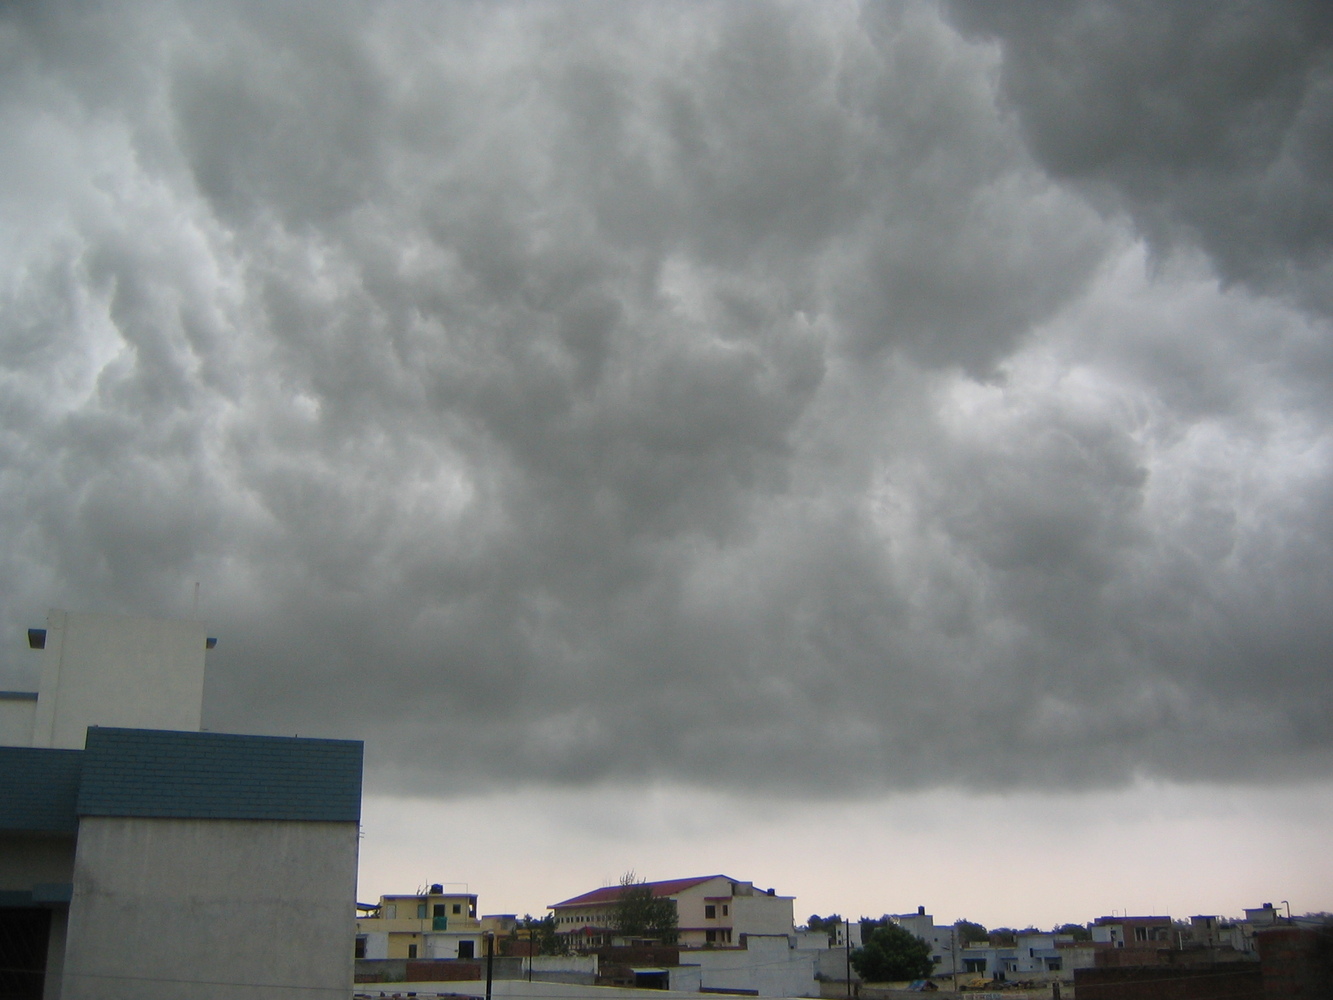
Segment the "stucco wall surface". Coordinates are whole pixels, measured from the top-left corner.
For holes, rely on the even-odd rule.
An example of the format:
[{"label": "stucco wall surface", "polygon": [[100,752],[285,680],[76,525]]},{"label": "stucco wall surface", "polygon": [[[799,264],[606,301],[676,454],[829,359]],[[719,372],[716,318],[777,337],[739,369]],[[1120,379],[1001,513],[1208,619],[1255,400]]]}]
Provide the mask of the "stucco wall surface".
[{"label": "stucco wall surface", "polygon": [[67,883],[71,881],[74,864],[74,837],[9,831],[0,832],[0,890],[31,891],[34,885],[45,883]]},{"label": "stucco wall surface", "polygon": [[737,896],[733,901],[734,925],[737,933],[790,935],[794,928],[793,901],[791,897],[772,896],[756,891],[754,896]]},{"label": "stucco wall surface", "polygon": [[701,969],[702,985],[705,989],[756,990],[761,997],[793,997],[818,996],[818,988],[814,977],[816,959],[819,953],[790,950],[786,936],[771,937],[748,937],[745,949],[721,949],[714,951],[693,951],[682,957],[682,962],[697,963]]},{"label": "stucco wall surface", "polygon": [[37,705],[36,699],[24,697],[14,694],[0,694],[0,746],[31,746]]},{"label": "stucco wall surface", "polygon": [[73,614],[53,609],[49,615],[45,650],[41,654],[41,678],[33,728],[32,746],[82,749],[88,726],[106,726],[198,731],[201,722],[207,625],[197,621],[174,621],[93,614]]},{"label": "stucco wall surface", "polygon": [[354,910],[358,831],[355,823],[84,817],[80,822],[64,975],[64,1000],[266,1000],[280,998],[349,998],[353,976]]}]

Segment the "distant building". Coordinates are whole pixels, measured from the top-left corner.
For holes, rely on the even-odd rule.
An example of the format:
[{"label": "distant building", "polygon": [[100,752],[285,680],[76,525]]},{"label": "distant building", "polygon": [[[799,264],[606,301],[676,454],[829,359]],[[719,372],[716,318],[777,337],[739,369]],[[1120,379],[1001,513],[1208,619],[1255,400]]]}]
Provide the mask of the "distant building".
[{"label": "distant building", "polygon": [[1090,929],[1093,942],[1107,944],[1114,948],[1153,948],[1178,946],[1171,916],[1126,916],[1122,917],[1101,917],[1094,921]]},{"label": "distant building", "polygon": [[477,895],[466,892],[451,891],[443,883],[435,883],[419,894],[382,896],[369,915],[356,921],[356,958],[372,959],[474,959],[484,954],[483,925],[477,917]]},{"label": "distant building", "polygon": [[51,612],[46,629],[29,629],[29,645],[42,654],[39,691],[0,694],[0,930],[0,959],[6,1000],[203,1000],[242,995],[258,999],[350,997],[362,764],[361,742],[199,732],[205,652],[213,644],[203,623]]},{"label": "distant building", "polygon": [[[644,883],[657,897],[671,900],[677,912],[677,943],[684,948],[696,948],[740,946],[745,935],[777,935],[791,938],[794,934],[793,897],[777,895],[774,889],[758,889],[751,883],[720,875]],[[591,948],[618,943],[613,921],[615,907],[624,889],[617,885],[594,890],[550,906],[556,920],[556,932],[577,948]]]},{"label": "distant building", "polygon": [[[673,990],[738,993],[769,997],[818,996],[816,973],[818,956],[828,954],[827,939],[814,948],[804,948],[794,928],[793,898],[721,874],[691,878],[645,883],[657,897],[671,900],[677,913],[679,939],[674,967],[629,968],[640,985],[657,976],[656,983]],[[623,940],[613,928],[614,908],[623,890],[620,885],[594,890],[550,906],[556,921],[556,930],[573,948],[585,951],[596,949],[608,960],[612,952],[633,952],[636,942]]]},{"label": "distant building", "polygon": [[1252,930],[1247,922],[1228,919],[1213,915],[1198,915],[1190,917],[1189,943],[1195,948],[1228,949],[1243,953],[1254,952],[1254,943]]},{"label": "distant building", "polygon": [[924,906],[920,906],[915,914],[890,915],[889,920],[906,930],[931,947],[931,958],[934,963],[933,975],[952,975],[956,967],[955,954],[957,943],[954,939],[954,930],[952,926],[936,926],[932,915],[926,913]]}]

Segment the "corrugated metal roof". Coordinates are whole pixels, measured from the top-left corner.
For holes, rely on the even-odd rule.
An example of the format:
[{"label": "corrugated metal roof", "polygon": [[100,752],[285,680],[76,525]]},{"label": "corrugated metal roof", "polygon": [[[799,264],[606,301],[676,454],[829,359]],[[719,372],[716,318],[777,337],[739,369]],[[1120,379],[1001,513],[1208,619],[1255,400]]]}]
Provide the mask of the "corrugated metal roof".
[{"label": "corrugated metal roof", "polygon": [[[710,875],[691,878],[643,883],[652,889],[655,897],[671,896],[694,886],[719,878],[736,881],[724,875]],[[618,885],[601,888],[552,905],[548,908],[565,906],[586,905],[614,901],[619,899],[624,887]]]},{"label": "corrugated metal roof", "polygon": [[76,803],[78,816],[294,820],[360,822],[363,744],[356,741],[92,727],[88,730],[82,780]]},{"label": "corrugated metal roof", "polygon": [[83,751],[75,750],[17,747],[0,747],[0,830],[15,830],[41,832],[74,833],[77,828],[76,800],[79,790]]}]

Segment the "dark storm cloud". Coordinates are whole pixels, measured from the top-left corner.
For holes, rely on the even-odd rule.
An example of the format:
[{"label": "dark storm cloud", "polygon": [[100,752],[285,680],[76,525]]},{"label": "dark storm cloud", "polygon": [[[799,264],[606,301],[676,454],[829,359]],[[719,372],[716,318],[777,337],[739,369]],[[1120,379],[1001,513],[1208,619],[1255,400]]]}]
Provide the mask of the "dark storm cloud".
[{"label": "dark storm cloud", "polygon": [[[1101,84],[1148,52],[1130,30],[1097,34],[1077,15],[952,26],[931,6],[712,5],[289,7],[221,5],[13,11],[4,16],[4,212],[0,459],[7,626],[29,626],[46,606],[188,614],[196,580],[222,643],[210,658],[208,723],[222,728],[364,736],[381,788],[651,777],[804,789],[1120,782],[1137,773],[1229,779],[1325,773],[1329,755],[1329,448],[1322,379],[1328,320],[1259,294],[1300,288],[1310,308],[1327,255],[1318,146],[1321,35],[1258,19],[1285,69],[1223,57],[1250,36],[1189,11],[1151,20],[1163,47],[1205,25],[1199,72],[1219,79],[1205,116],[1202,78],[1157,79],[1150,106],[1183,107],[1198,135],[1171,155],[1138,134],[1105,145],[1069,105],[1129,121],[1133,106],[1100,112]],[[1247,128],[1304,171],[1287,194],[1309,233],[1268,221],[1273,170],[1241,154]],[[1241,221],[1220,220],[1225,187],[1250,198]],[[1221,291],[1192,249],[1247,286]],[[1227,225],[1243,226],[1250,248],[1222,254]],[[1139,234],[1157,249],[1153,270],[1136,253]],[[1095,59],[1065,55],[1096,34]],[[9,677],[32,668],[11,649]]]},{"label": "dark storm cloud", "polygon": [[1294,292],[1326,313],[1333,310],[1329,289],[1333,231],[1333,12],[1326,4],[1292,0],[1278,3],[1091,3],[1065,7],[956,4],[952,11],[962,26],[1003,43],[1002,93],[1019,115],[1034,154],[1051,172],[1111,194],[1163,248],[1198,244],[1213,258],[1224,278],[1249,282],[1263,290]]}]

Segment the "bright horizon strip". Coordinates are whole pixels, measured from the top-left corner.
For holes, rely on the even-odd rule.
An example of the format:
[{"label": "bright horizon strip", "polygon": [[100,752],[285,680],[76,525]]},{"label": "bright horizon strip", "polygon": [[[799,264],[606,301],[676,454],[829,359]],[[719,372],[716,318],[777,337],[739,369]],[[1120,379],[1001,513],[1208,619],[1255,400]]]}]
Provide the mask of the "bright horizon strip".
[{"label": "bright horizon strip", "polygon": [[365,902],[434,882],[465,883],[479,898],[479,912],[543,915],[550,904],[617,881],[630,868],[647,881],[723,873],[793,897],[798,926],[811,914],[868,917],[926,909],[941,926],[964,918],[990,926],[1049,928],[1111,915],[1241,916],[1243,909],[1288,900],[1293,914],[1333,910],[1333,860],[1324,849],[1333,820],[1333,782],[1280,788],[1251,788],[1142,784],[1126,790],[1083,793],[984,795],[937,791],[889,796],[870,801],[772,803],[682,788],[534,790],[442,801],[368,794],[365,799],[358,899]]}]

